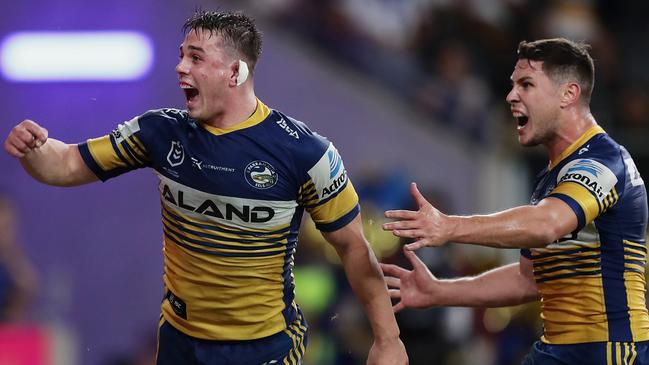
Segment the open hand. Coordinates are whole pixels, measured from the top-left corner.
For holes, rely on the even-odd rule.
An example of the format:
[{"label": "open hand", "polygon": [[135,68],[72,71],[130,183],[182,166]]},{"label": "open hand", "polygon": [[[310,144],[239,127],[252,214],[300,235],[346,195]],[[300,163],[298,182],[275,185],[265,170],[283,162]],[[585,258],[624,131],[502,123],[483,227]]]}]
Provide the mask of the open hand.
[{"label": "open hand", "polygon": [[400,300],[393,307],[394,312],[398,312],[405,308],[426,308],[438,305],[439,294],[441,287],[441,283],[430,271],[422,261],[418,258],[414,252],[404,249],[404,254],[411,264],[414,269],[408,270],[396,265],[380,263],[383,274],[391,298]]},{"label": "open hand", "polygon": [[395,236],[416,239],[413,243],[405,245],[406,249],[413,250],[428,246],[440,246],[444,244],[448,241],[448,224],[445,224],[448,220],[446,216],[428,202],[419,191],[415,183],[411,183],[410,190],[413,197],[419,208],[417,211],[401,210],[390,210],[385,212],[385,217],[393,219],[397,219],[397,221],[383,224],[382,228],[387,231],[391,231]]}]

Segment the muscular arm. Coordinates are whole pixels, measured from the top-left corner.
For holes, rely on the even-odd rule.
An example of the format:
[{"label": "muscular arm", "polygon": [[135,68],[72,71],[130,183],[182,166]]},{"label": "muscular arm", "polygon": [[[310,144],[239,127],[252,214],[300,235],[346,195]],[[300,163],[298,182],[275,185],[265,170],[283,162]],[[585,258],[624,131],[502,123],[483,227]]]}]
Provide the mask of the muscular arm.
[{"label": "muscular arm", "polygon": [[395,312],[407,308],[424,308],[442,306],[484,307],[498,307],[516,305],[534,301],[539,298],[538,290],[533,276],[532,265],[531,261],[521,256],[519,263],[515,263],[497,268],[474,277],[467,277],[455,279],[438,279],[432,274],[421,260],[412,251],[404,250],[405,254],[413,266],[412,271],[393,265],[381,264],[383,271],[386,275],[386,282],[390,289],[391,297],[401,299],[394,307]]},{"label": "muscular arm", "polygon": [[72,186],[84,184],[99,180],[87,166],[83,160],[77,146],[72,144],[66,144],[58,140],[47,137],[47,131],[32,121],[26,120],[13,128],[5,142],[5,150],[11,155],[18,158],[26,172],[35,179],[46,184],[58,186]]},{"label": "muscular arm", "polygon": [[414,243],[405,246],[410,250],[428,246],[440,246],[450,241],[455,242],[502,248],[509,248],[516,247],[520,248],[543,247],[555,241],[576,229],[578,224],[577,216],[569,206],[559,199],[550,197],[542,200],[536,205],[521,206],[489,215],[459,216],[451,216],[443,214],[428,202],[417,189],[416,185],[412,183],[411,192],[419,207],[418,211],[395,210],[386,212],[386,217],[400,220],[384,224],[383,229],[392,231],[397,236],[417,239]]},{"label": "muscular arm", "polygon": [[489,215],[478,215],[465,217],[461,216],[448,216],[450,234],[448,240],[458,242],[504,248],[519,247],[526,248],[546,246],[576,229],[578,224],[576,215],[568,205],[559,199],[550,197],[540,201],[538,205],[520,206]]},{"label": "muscular arm", "polygon": [[374,334],[375,342],[368,360],[368,364],[405,364],[407,360],[404,347],[399,338],[399,329],[396,322],[389,297],[379,265],[363,234],[360,215],[346,226],[333,232],[323,233],[324,237],[336,250],[342,261],[349,283],[361,302],[371,325]]},{"label": "muscular arm", "polygon": [[499,307],[516,305],[538,300],[539,294],[533,274],[531,261],[522,255],[518,263],[514,263],[491,270],[474,277],[444,280],[440,280],[439,296],[435,305],[444,306],[490,307]]}]

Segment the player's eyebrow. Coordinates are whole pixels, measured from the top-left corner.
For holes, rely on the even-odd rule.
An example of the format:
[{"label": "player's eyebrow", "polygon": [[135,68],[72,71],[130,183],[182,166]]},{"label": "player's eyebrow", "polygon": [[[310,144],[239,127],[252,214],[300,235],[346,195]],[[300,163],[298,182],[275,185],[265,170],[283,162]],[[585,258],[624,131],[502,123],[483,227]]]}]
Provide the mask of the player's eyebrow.
[{"label": "player's eyebrow", "polygon": [[189,44],[188,49],[201,52],[204,53],[205,53],[205,50],[203,48],[196,46],[190,45]]},{"label": "player's eyebrow", "polygon": [[[200,52],[205,53],[205,50],[201,47],[190,45],[186,47],[190,50],[191,50]],[[179,47],[179,51],[182,53],[184,44],[181,44]]]},{"label": "player's eyebrow", "polygon": [[526,81],[533,81],[532,77],[528,76],[524,76],[516,80],[513,80],[513,78],[510,78],[510,82],[511,84],[518,83],[518,84],[522,83]]}]

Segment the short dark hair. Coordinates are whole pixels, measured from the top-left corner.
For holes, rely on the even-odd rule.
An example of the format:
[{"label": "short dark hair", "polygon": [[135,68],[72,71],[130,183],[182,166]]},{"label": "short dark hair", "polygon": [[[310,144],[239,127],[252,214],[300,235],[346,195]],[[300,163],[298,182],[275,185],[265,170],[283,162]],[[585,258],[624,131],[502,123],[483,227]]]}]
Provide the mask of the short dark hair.
[{"label": "short dark hair", "polygon": [[518,58],[534,61],[543,61],[542,67],[544,72],[554,81],[558,83],[576,80],[581,88],[582,104],[589,105],[594,85],[594,62],[590,54],[590,45],[580,42],[576,42],[563,38],[556,38],[552,39],[542,39],[531,42],[523,41],[518,44]]},{"label": "short dark hair", "polygon": [[210,34],[217,33],[222,36],[225,44],[237,51],[248,64],[252,73],[261,54],[262,44],[262,34],[257,30],[253,19],[240,12],[225,12],[198,10],[185,22],[182,29],[185,35],[192,31],[203,30],[210,31]]}]

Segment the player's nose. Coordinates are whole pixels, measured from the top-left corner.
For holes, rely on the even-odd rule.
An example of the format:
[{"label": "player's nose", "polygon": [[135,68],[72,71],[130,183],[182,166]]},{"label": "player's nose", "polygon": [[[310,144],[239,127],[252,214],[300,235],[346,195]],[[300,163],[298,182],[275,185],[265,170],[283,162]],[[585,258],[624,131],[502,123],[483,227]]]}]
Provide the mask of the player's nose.
[{"label": "player's nose", "polygon": [[512,87],[512,88],[506,96],[506,99],[507,103],[512,104],[520,100],[517,93],[514,87]]}]

